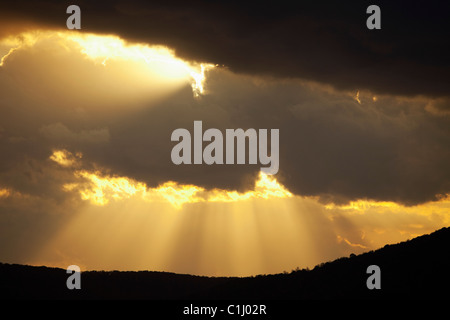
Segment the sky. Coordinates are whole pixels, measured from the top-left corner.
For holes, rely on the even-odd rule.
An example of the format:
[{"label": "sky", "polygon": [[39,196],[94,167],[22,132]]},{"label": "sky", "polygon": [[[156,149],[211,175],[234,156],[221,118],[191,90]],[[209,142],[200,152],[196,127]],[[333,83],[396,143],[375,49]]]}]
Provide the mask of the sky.
[{"label": "sky", "polygon": [[[81,30],[68,30],[66,8],[73,3],[64,1],[2,1],[0,17],[0,262],[63,267],[76,264],[83,270],[152,270],[212,276],[243,276],[278,273],[299,268],[311,268],[320,263],[400,242],[450,225],[450,155],[449,4],[436,1],[376,2],[381,9],[381,30],[368,30],[366,9],[371,3],[363,1],[320,1],[291,4],[250,5],[232,1],[222,2],[201,1],[152,4],[145,1],[77,1],[81,11]],[[260,164],[175,165],[171,159],[173,130],[183,127],[193,133],[195,121],[202,121],[203,129],[279,129],[279,170],[274,176],[260,173]]]}]

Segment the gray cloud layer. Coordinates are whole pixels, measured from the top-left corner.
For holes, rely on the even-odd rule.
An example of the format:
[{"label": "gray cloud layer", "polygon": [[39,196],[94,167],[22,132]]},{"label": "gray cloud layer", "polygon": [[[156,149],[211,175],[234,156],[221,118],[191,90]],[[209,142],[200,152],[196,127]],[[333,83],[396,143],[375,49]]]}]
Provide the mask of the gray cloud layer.
[{"label": "gray cloud layer", "polygon": [[[227,128],[280,128],[280,171],[277,178],[295,193],[305,195],[320,195],[324,201],[344,202],[351,199],[364,198],[395,201],[410,204],[433,200],[436,194],[445,194],[449,189],[450,172],[447,165],[449,158],[450,129],[447,117],[440,117],[426,111],[427,100],[397,98],[389,96],[379,97],[375,103],[370,95],[360,94],[361,105],[348,94],[327,90],[323,87],[295,82],[256,82],[251,78],[240,77],[224,71],[212,71],[206,86],[213,94],[207,95],[198,101],[192,99],[189,90],[183,91],[160,105],[131,116],[126,126],[122,123],[119,132],[112,125],[113,150],[122,150],[124,157],[135,165],[122,166],[115,162],[110,164],[128,175],[144,177],[149,182],[170,179],[210,187],[234,188],[247,186],[248,175],[256,175],[260,166],[173,166],[169,160],[170,150],[174,143],[167,144],[171,131],[176,128],[186,128],[193,131],[193,120],[203,120],[204,128],[218,128],[223,131]],[[126,143],[131,138],[136,144]],[[112,159],[112,154],[104,156]]]},{"label": "gray cloud layer", "polygon": [[[314,83],[295,80],[282,80],[238,75],[220,68],[208,72],[206,86],[208,93],[199,99],[194,98],[189,84],[163,99],[146,102],[118,98],[115,107],[108,98],[105,108],[100,101],[110,83],[98,82],[96,86],[98,94],[85,95],[83,91],[61,89],[49,100],[43,92],[51,93],[53,87],[65,80],[48,72],[41,59],[49,59],[47,51],[33,53],[34,61],[25,51],[16,55],[0,73],[2,96],[1,121],[2,175],[2,182],[12,187],[41,195],[46,192],[60,194],[61,178],[47,181],[41,165],[48,166],[48,158],[54,148],[65,148],[72,152],[82,152],[85,165],[95,164],[116,174],[131,177],[154,187],[169,180],[206,187],[245,190],[251,188],[261,165],[174,165],[170,159],[171,150],[175,143],[170,140],[172,131],[178,128],[185,128],[193,132],[193,121],[202,119],[204,129],[217,128],[224,132],[228,128],[280,129],[280,170],[277,177],[290,191],[302,195],[320,196],[322,200],[340,203],[361,198],[398,201],[409,205],[434,200],[436,195],[448,193],[450,177],[449,162],[450,128],[447,115],[435,111],[435,105],[449,104],[445,99],[404,98],[387,95],[377,96],[375,102],[370,91],[361,91],[358,104],[353,92],[339,91]],[[80,54],[61,58],[61,69],[67,58],[67,78],[73,79],[75,71],[68,65],[75,65],[80,72],[96,74],[98,70]],[[13,77],[18,74],[23,75],[28,84],[36,83],[45,75],[46,81],[37,92],[22,85]],[[52,54],[62,57],[56,46]]]},{"label": "gray cloud layer", "polygon": [[[365,26],[365,14],[352,18],[360,5],[345,9],[329,4],[319,14],[317,5],[302,5],[299,10],[239,7],[233,3],[226,6],[215,4],[196,9],[182,5],[175,7],[146,5],[142,3],[114,1],[110,4],[81,2],[84,31],[115,32],[128,38],[172,45],[182,57],[226,64],[231,71],[219,68],[208,73],[207,94],[200,99],[193,98],[189,84],[163,99],[133,101],[132,77],[117,79],[81,56],[66,56],[60,47],[51,47],[51,43],[37,44],[31,53],[25,50],[16,52],[0,72],[1,107],[0,138],[3,157],[0,162],[2,182],[12,187],[32,189],[23,179],[13,177],[19,163],[27,163],[28,169],[18,175],[37,182],[35,161],[45,163],[53,148],[65,148],[73,152],[82,152],[87,163],[95,163],[118,174],[129,176],[154,186],[169,180],[206,187],[245,190],[251,187],[260,165],[248,166],[175,166],[170,159],[172,131],[178,128],[192,129],[193,120],[202,120],[205,128],[253,128],[280,129],[280,170],[277,178],[296,194],[320,196],[323,201],[345,202],[352,199],[366,198],[414,204],[436,199],[436,195],[448,193],[450,189],[449,153],[448,92],[448,63],[441,46],[447,41],[442,14],[434,4],[425,10],[432,10],[432,24],[419,26],[396,28],[420,11],[413,5],[410,13],[401,14],[388,4],[383,12],[383,30],[376,34],[356,26],[356,20]],[[53,1],[24,5],[21,1],[5,5],[10,19],[21,17],[52,26],[65,25],[66,15],[59,14],[63,4],[53,6]],[[338,90],[304,80],[283,80],[273,76],[291,76],[320,80],[341,88],[357,88],[361,91],[359,104],[353,97],[356,91]],[[385,94],[378,96],[377,91],[441,96],[408,98]],[[388,17],[391,12],[398,14],[398,24]],[[37,193],[44,193],[45,187],[36,182]],[[240,71],[256,75],[238,75],[232,71]],[[425,40],[427,52],[418,43]]]}]

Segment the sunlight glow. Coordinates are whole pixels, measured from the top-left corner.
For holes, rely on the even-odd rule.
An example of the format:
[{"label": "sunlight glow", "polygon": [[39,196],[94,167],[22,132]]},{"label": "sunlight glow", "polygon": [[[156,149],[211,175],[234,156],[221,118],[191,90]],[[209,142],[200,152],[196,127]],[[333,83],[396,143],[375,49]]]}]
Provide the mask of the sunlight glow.
[{"label": "sunlight glow", "polygon": [[208,199],[208,201],[213,202],[225,202],[245,200],[253,198],[260,198],[264,199],[275,198],[286,198],[294,196],[286,189],[273,177],[263,173],[264,172],[260,172],[259,178],[255,183],[255,190],[242,193],[235,191],[226,191],[215,189],[211,191],[211,195]]},{"label": "sunlight glow", "polygon": [[77,158],[81,158],[82,157],[81,153],[77,153],[75,156],[71,153],[66,150],[54,150],[52,154],[49,158],[51,160],[57,163],[62,166],[67,167],[73,166],[77,161]]},{"label": "sunlight glow", "polygon": [[350,202],[344,205],[328,204],[324,206],[327,210],[336,210],[350,214],[364,214],[373,211],[379,212],[380,213],[384,211],[389,212],[406,213],[410,212],[411,213],[416,212],[422,215],[442,214],[443,217],[446,217],[446,223],[450,223],[450,215],[447,214],[450,212],[450,195],[444,195],[446,196],[441,196],[439,201],[429,203],[416,206],[407,207],[397,203],[388,201],[360,200]]},{"label": "sunlight glow", "polygon": [[[19,90],[12,96],[1,97],[4,104],[17,105],[17,115],[25,116],[17,130],[6,119],[3,124],[14,136],[0,138],[12,152],[12,160],[26,148],[32,146],[30,157],[18,158],[3,172],[0,190],[0,235],[11,245],[11,257],[21,254],[28,264],[64,267],[74,264],[81,266],[83,270],[154,270],[212,276],[245,276],[289,271],[297,267],[313,267],[319,263],[399,242],[450,225],[450,195],[444,195],[436,200],[410,207],[397,202],[362,199],[343,204],[323,204],[318,197],[293,194],[272,175],[260,174],[245,192],[220,189],[207,189],[197,185],[162,180],[160,185],[138,180],[124,174],[118,175],[97,163],[87,162],[86,157],[91,152],[101,160],[108,155],[101,152],[101,144],[113,142],[110,146],[120,156],[124,142],[139,144],[142,131],[132,130],[130,137],[138,140],[121,139],[119,135],[126,130],[151,107],[164,108],[166,100],[176,103],[186,98],[199,98],[208,93],[207,79],[211,64],[183,61],[168,47],[128,42],[114,35],[103,36],[74,31],[48,31],[38,30],[0,39],[0,73],[12,79],[5,82],[5,92],[17,84]],[[375,103],[381,99],[362,91],[346,91],[346,99],[353,103]],[[43,107],[36,114],[27,112],[35,100]],[[83,148],[84,155],[62,148]],[[52,149],[42,162],[40,150]],[[262,86],[266,81],[255,76],[255,85]],[[26,222],[14,230],[16,218]],[[27,130],[20,134],[21,144],[11,139],[18,137],[22,127]],[[436,108],[432,100],[428,106],[433,113]],[[28,122],[34,115],[39,122]],[[21,93],[28,96],[21,101]],[[181,116],[167,112],[168,116]]]},{"label": "sunlight glow", "polygon": [[353,243],[348,240],[348,239],[343,237],[339,235],[337,235],[337,242],[340,243],[344,242],[348,245],[355,248],[367,249],[367,247],[363,245],[357,243]]},{"label": "sunlight glow", "polygon": [[190,74],[194,81],[192,85],[193,92],[195,97],[198,97],[204,94],[204,83],[206,78],[205,75],[205,71],[209,69],[214,67],[214,65],[208,64],[201,64],[200,67],[200,72],[191,71]]},{"label": "sunlight glow", "polygon": [[7,189],[0,189],[0,198],[5,197],[6,197],[10,196],[11,192]]},{"label": "sunlight glow", "polygon": [[[76,263],[92,269],[156,270],[212,276],[245,276],[266,273],[275,273],[300,267],[312,267],[324,261],[361,253],[427,233],[450,224],[450,196],[442,196],[439,201],[409,207],[389,201],[357,200],[344,205],[329,204],[325,206],[313,197],[304,197],[292,194],[272,176],[260,174],[252,190],[241,192],[217,189],[209,190],[193,185],[183,185],[171,180],[153,188],[142,182],[123,176],[115,176],[96,166],[97,170],[86,169],[80,158],[66,150],[55,150],[50,159],[74,176],[61,186],[63,191],[72,193],[74,200],[85,201],[86,205],[76,207],[80,210],[48,243],[39,254],[39,259],[31,263],[59,266]],[[8,191],[0,190],[0,194],[8,195]],[[60,257],[54,252],[65,252]],[[72,163],[65,159],[78,159]],[[25,203],[21,197],[17,203]]]},{"label": "sunlight glow", "polygon": [[35,31],[33,32],[25,32],[17,36],[11,36],[0,40],[0,67],[4,66],[6,60],[17,51],[23,48],[32,46],[41,40],[48,39],[56,39],[63,48],[69,49],[64,41],[69,41],[78,45],[80,52],[96,62],[106,67],[111,60],[130,60],[134,62],[142,62],[146,65],[150,72],[156,73],[163,77],[170,79],[185,79],[191,82],[194,97],[198,97],[204,93],[205,71],[214,67],[212,64],[190,63],[176,57],[173,50],[161,45],[150,45],[138,43],[129,43],[118,37],[113,35],[99,35],[74,32],[75,31]]},{"label": "sunlight glow", "polygon": [[91,172],[84,170],[78,170],[73,174],[77,177],[85,179],[89,183],[71,183],[63,185],[63,190],[67,191],[78,190],[83,200],[89,200],[93,204],[101,206],[108,204],[110,200],[120,200],[129,198],[133,196],[137,196],[149,202],[168,202],[176,208],[181,208],[182,205],[187,203],[208,202],[223,202],[240,201],[258,198],[266,199],[291,197],[293,195],[283,187],[273,178],[261,173],[258,181],[256,181],[255,190],[242,193],[235,191],[228,191],[219,189],[215,189],[208,191],[203,188],[193,185],[184,185],[171,181],[165,183],[155,188],[148,188],[145,183],[141,182],[125,177],[116,177],[107,175],[103,175],[99,172]]},{"label": "sunlight glow", "polygon": [[[138,193],[145,195],[146,191],[146,185],[123,177],[103,177],[97,172],[93,173],[83,170],[74,172],[76,176],[84,178],[90,181],[91,183],[90,187],[79,190],[82,200],[91,200],[92,203],[98,205],[106,205],[110,198],[118,200],[130,197]],[[75,185],[64,185],[65,190],[73,189]]]},{"label": "sunlight glow", "polygon": [[197,65],[188,63],[176,57],[172,50],[164,46],[150,46],[143,44],[130,44],[115,36],[103,36],[91,34],[82,34],[76,33],[75,35],[71,34],[67,35],[69,39],[77,43],[81,46],[83,53],[93,60],[100,61],[102,65],[106,66],[109,59],[117,59],[139,61],[143,61],[153,70],[167,77],[174,78],[178,78],[191,77],[191,84],[194,96],[198,97],[204,93],[205,71],[215,66],[211,64],[203,64]]},{"label": "sunlight glow", "polygon": [[7,54],[3,55],[1,59],[0,60],[0,67],[2,67],[3,66],[6,59],[16,50],[18,49],[15,47],[9,50]]},{"label": "sunlight glow", "polygon": [[[22,48],[33,46],[40,38],[38,32],[26,32],[16,36],[9,36],[0,40],[0,51],[1,56],[0,63],[0,67],[4,66],[6,60],[16,51]],[[1,53],[7,51],[6,54]]]},{"label": "sunlight glow", "polygon": [[[111,199],[119,200],[137,196],[147,201],[156,202],[170,202],[174,207],[179,208],[185,203],[208,202],[223,202],[240,201],[257,198],[263,199],[292,197],[291,193],[278,183],[276,179],[261,172],[253,190],[242,193],[218,189],[209,190],[193,185],[183,185],[173,181],[169,181],[155,188],[148,188],[146,184],[127,177],[120,177],[107,175],[103,174],[99,171],[92,172],[87,170],[74,170],[74,176],[85,182],[63,184],[63,191],[70,191],[77,190],[83,200],[89,200],[93,204],[101,206],[108,204]],[[73,155],[66,150],[55,150],[49,159],[64,167],[68,167],[73,166],[82,155],[81,154]]]},{"label": "sunlight glow", "polygon": [[330,204],[325,205],[325,208],[329,210],[335,209],[337,208],[343,210],[351,210],[362,211],[367,210],[374,207],[379,208],[398,208],[402,207],[398,204],[393,202],[383,201],[356,200],[358,201],[352,201],[347,204],[343,205],[337,205],[332,203]]},{"label": "sunlight glow", "polygon": [[359,90],[358,90],[354,98],[356,102],[357,100],[358,104],[361,104],[360,95],[360,94]]}]

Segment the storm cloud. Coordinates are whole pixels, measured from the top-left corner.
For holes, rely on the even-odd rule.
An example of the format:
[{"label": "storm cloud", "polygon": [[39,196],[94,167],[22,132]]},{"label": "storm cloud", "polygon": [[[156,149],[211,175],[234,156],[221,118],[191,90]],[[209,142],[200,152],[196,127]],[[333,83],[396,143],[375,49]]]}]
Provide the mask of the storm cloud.
[{"label": "storm cloud", "polygon": [[[448,21],[449,3],[442,1],[409,1],[405,3],[390,1],[346,1],[345,5],[334,1],[316,1],[261,3],[244,3],[240,1],[196,1],[192,2],[174,1],[160,4],[144,1],[80,1],[76,3],[82,9],[82,31],[116,35],[131,41],[166,45],[176,50],[177,55],[185,59],[223,65],[238,73],[307,79],[329,84],[336,88],[350,90],[367,89],[379,94],[384,93],[408,95],[448,96],[450,91],[449,70],[450,30]],[[68,15],[64,12],[71,2],[63,1],[5,1],[0,15],[2,19],[27,21],[31,26],[38,24],[51,28],[64,28]],[[382,30],[368,30],[366,26],[367,6],[377,4],[381,9]]]},{"label": "storm cloud", "polygon": [[[170,157],[171,151],[176,143],[171,141],[171,133],[178,128],[185,128],[193,133],[193,124],[197,119],[203,121],[204,130],[215,127],[223,132],[229,128],[280,129],[280,167],[276,178],[293,193],[304,196],[318,196],[323,202],[345,203],[352,200],[365,199],[392,201],[410,205],[436,200],[448,193],[450,177],[449,160],[450,128],[446,114],[441,112],[449,102],[446,98],[405,97],[388,95],[376,95],[369,90],[353,91],[338,90],[316,82],[237,74],[225,68],[215,68],[206,73],[205,94],[199,98],[194,97],[189,83],[179,84],[158,99],[134,98],[150,90],[160,93],[168,84],[160,85],[161,90],[155,91],[156,80],[148,80],[148,84],[136,89],[132,79],[133,69],[115,75],[116,63],[111,62],[106,68],[88,60],[74,47],[70,53],[55,40],[47,39],[29,49],[24,49],[10,58],[0,73],[2,96],[1,119],[3,156],[1,162],[9,185],[13,187],[20,182],[7,171],[21,159],[45,162],[54,149],[62,148],[74,153],[82,153],[85,168],[102,168],[106,172],[129,177],[155,187],[169,181],[195,185],[209,189],[216,188],[243,191],[252,189],[261,165],[174,165]],[[74,82],[74,75],[84,75],[87,80]],[[48,71],[49,61],[59,66],[52,72]],[[110,93],[110,88],[121,88]]]}]

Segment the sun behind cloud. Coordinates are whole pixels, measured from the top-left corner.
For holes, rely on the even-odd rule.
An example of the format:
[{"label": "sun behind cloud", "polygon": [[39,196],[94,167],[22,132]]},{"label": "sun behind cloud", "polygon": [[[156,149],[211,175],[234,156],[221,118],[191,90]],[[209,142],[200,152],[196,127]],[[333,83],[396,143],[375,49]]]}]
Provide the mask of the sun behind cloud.
[{"label": "sun behind cloud", "polygon": [[0,67],[4,67],[8,60],[18,51],[31,48],[40,42],[50,40],[57,43],[68,51],[73,49],[74,43],[79,51],[88,58],[106,67],[109,62],[118,61],[132,61],[136,63],[140,63],[142,68],[151,71],[151,73],[158,74],[161,79],[177,81],[184,79],[190,82],[195,97],[201,96],[205,91],[204,83],[206,78],[205,74],[207,70],[215,67],[215,65],[207,63],[193,63],[185,61],[175,56],[174,51],[165,46],[134,43],[127,42],[115,35],[99,35],[81,32],[71,31],[66,31],[34,30],[7,37],[0,40]]}]

